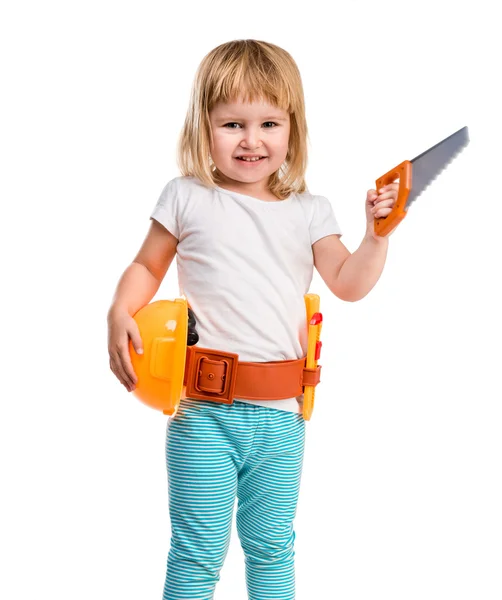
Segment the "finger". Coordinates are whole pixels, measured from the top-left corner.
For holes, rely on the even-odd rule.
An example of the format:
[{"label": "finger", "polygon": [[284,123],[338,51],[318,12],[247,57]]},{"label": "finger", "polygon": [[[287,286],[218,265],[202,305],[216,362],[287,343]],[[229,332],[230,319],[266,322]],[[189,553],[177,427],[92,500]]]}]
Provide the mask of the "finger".
[{"label": "finger", "polygon": [[382,218],[388,216],[392,211],[392,209],[390,208],[379,208],[374,214],[374,218]]},{"label": "finger", "polygon": [[117,378],[126,388],[130,392],[133,388],[133,384],[127,375],[124,369],[119,356],[114,360],[110,360],[110,366],[113,372]]},{"label": "finger", "polygon": [[136,378],[132,366],[129,353],[129,342],[128,337],[123,337],[117,343],[114,351],[111,355],[113,358],[118,372],[125,383],[134,388],[136,382]]},{"label": "finger", "polygon": [[374,207],[371,211],[374,217],[374,218],[378,218],[382,215],[382,211],[387,211],[387,214],[391,214],[390,213],[393,209],[393,204],[380,203],[380,204]]},{"label": "finger", "polygon": [[131,383],[135,387],[137,381],[137,377],[134,371],[130,357],[129,350],[128,346],[118,348],[118,352],[123,370]]},{"label": "finger", "polygon": [[392,183],[385,186],[384,186],[378,190],[379,192],[380,193],[392,190],[396,192],[399,188],[399,183]]},{"label": "finger", "polygon": [[397,199],[397,191],[388,191],[390,192],[386,192],[379,194],[378,199],[379,203],[382,200],[393,199]]},{"label": "finger", "polygon": [[377,203],[376,203],[372,210],[377,210],[380,208],[385,208],[394,206],[395,202],[395,199],[389,199],[381,201]]},{"label": "finger", "polygon": [[143,354],[143,347],[142,340],[140,334],[139,329],[135,321],[133,321],[133,325],[129,328],[127,332],[131,340],[132,345],[134,349],[137,354]]},{"label": "finger", "polygon": [[111,358],[110,361],[110,368],[121,384],[125,386],[128,391],[132,391],[132,384],[121,365],[120,359],[116,358],[117,359]]}]

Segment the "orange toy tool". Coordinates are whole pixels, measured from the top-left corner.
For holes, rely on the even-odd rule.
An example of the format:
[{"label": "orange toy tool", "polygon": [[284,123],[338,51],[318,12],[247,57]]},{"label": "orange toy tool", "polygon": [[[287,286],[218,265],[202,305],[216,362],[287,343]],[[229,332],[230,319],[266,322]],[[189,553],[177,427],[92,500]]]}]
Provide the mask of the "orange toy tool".
[{"label": "orange toy tool", "polygon": [[[307,315],[308,335],[306,365],[307,369],[313,369],[317,367],[322,345],[320,338],[320,334],[322,326],[322,315],[319,311],[320,305],[320,299],[318,295],[314,294],[306,294],[305,300]],[[315,393],[315,386],[311,386],[305,385],[304,390],[303,413],[304,420],[309,421],[312,415],[314,407]]]},{"label": "orange toy tool", "polygon": [[398,197],[391,213],[386,217],[379,218],[374,220],[374,230],[377,235],[384,236],[390,234],[405,217],[408,209],[411,204],[437,176],[469,142],[468,127],[464,127],[410,161],[406,160],[375,181],[377,193],[382,187],[399,179]]}]

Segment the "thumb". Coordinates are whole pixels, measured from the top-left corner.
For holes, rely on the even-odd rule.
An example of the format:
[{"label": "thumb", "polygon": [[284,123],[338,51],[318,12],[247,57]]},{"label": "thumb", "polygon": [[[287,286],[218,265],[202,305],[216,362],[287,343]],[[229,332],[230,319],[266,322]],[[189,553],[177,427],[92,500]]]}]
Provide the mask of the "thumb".
[{"label": "thumb", "polygon": [[140,334],[139,329],[135,321],[134,322],[128,332],[132,345],[134,349],[137,354],[143,354],[143,347],[142,340]]},{"label": "thumb", "polygon": [[376,190],[375,189],[371,189],[367,191],[367,202],[373,204],[374,200],[378,197],[378,194]]}]

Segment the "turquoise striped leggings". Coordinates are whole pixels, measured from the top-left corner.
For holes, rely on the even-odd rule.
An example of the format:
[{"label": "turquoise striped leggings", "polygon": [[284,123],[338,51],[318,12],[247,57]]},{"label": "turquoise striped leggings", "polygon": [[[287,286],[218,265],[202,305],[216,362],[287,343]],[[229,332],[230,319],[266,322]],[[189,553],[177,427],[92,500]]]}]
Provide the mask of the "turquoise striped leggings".
[{"label": "turquoise striped leggings", "polygon": [[229,545],[234,504],[237,496],[236,527],[245,556],[246,580],[249,600],[294,600],[295,596],[293,523],[298,499],[304,449],[305,427],[302,415],[240,402],[227,405],[203,401],[182,400],[176,416],[167,422],[166,452],[169,492],[169,507],[172,532],[163,600],[211,600]]}]

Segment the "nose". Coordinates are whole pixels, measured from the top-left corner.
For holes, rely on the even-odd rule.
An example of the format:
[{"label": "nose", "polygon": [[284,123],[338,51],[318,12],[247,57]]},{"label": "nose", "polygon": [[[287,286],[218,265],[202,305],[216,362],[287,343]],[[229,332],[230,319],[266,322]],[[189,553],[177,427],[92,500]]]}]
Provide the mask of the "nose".
[{"label": "nose", "polygon": [[262,142],[260,136],[260,128],[257,128],[249,126],[243,132],[243,138],[240,143],[241,147],[253,150],[257,149],[262,146]]}]

